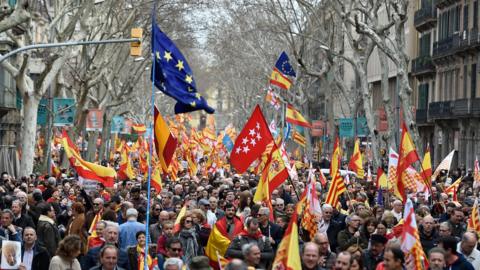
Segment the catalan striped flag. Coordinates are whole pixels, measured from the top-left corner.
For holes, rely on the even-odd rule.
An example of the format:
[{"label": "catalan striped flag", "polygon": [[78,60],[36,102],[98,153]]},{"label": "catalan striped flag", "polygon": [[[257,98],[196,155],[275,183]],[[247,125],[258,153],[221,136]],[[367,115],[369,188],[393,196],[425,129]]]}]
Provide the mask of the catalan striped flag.
[{"label": "catalan striped flag", "polygon": [[170,131],[169,127],[157,108],[155,105],[154,118],[154,132],[156,152],[160,162],[163,171],[168,171],[168,167],[171,161],[176,149],[177,145],[177,140]]},{"label": "catalan striped flag", "polygon": [[286,109],[285,120],[285,121],[295,125],[302,126],[309,128],[313,127],[312,126],[297,109],[292,106],[294,105],[288,104]]},{"label": "catalan striped flag", "polygon": [[468,220],[467,229],[468,231],[472,231],[477,233],[477,236],[480,232],[480,220],[478,208],[478,202],[476,199],[475,202],[471,212],[471,215]]},{"label": "catalan striped flag", "polygon": [[114,183],[114,179],[118,176],[113,168],[106,167],[93,163],[85,161],[77,151],[75,146],[69,137],[65,129],[62,133],[62,143],[67,157],[70,163],[71,167],[73,167],[77,173],[80,180],[90,180],[99,182],[105,185],[105,187],[113,187]]},{"label": "catalan striped flag", "polygon": [[293,141],[300,145],[300,146],[305,147],[306,145],[306,139],[300,132],[296,131],[294,131],[293,134]]},{"label": "catalan striped flag", "polygon": [[345,192],[346,188],[342,178],[339,171],[340,166],[341,152],[338,136],[335,141],[334,147],[331,160],[330,174],[332,177],[332,181],[329,189],[327,195],[325,203],[329,204],[333,206],[337,205],[338,200],[339,196]]}]

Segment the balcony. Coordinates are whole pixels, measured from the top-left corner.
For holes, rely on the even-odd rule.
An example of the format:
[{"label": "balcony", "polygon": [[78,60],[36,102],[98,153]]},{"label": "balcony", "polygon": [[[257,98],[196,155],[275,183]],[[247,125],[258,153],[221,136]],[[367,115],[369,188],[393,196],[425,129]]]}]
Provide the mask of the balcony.
[{"label": "balcony", "polygon": [[457,49],[457,53],[462,54],[474,53],[475,52],[479,49],[480,49],[480,37],[478,29],[475,28],[473,29],[466,30],[460,33],[459,38],[458,48]]},{"label": "balcony", "polygon": [[420,56],[412,60],[412,66],[411,71],[413,76],[421,77],[435,74],[435,67],[432,60],[431,56],[427,55],[425,56]]},{"label": "balcony", "polygon": [[470,103],[471,105],[470,99],[458,99],[454,101],[454,106],[453,104],[452,111],[453,115],[460,117],[464,116],[468,116],[470,112]]},{"label": "balcony", "polygon": [[449,101],[444,101],[440,102],[433,102],[429,104],[428,115],[429,119],[444,119],[453,118],[452,109],[453,102]]},{"label": "balcony", "polygon": [[419,124],[423,124],[427,123],[428,117],[428,110],[426,109],[417,109],[416,112],[416,123]]},{"label": "balcony", "polygon": [[424,7],[420,8],[422,9],[416,11],[414,15],[414,25],[417,30],[417,31],[422,32],[432,28],[433,26],[434,28],[437,21],[437,8],[434,6],[428,6]]},{"label": "balcony", "polygon": [[439,41],[434,42],[433,47],[432,60],[436,61],[442,58],[453,56],[456,52],[460,45],[460,36],[457,32],[451,36]]},{"label": "balcony", "polygon": [[436,7],[440,9],[441,9],[456,3],[461,1],[459,0],[437,0],[436,3]]}]

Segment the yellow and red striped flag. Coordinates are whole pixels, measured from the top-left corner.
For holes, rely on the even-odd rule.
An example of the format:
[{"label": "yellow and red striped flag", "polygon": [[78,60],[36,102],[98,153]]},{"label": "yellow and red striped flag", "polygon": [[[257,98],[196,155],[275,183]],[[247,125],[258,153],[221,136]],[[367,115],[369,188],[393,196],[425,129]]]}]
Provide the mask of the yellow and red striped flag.
[{"label": "yellow and red striped flag", "polygon": [[478,202],[476,199],[471,212],[471,215],[468,220],[467,229],[468,231],[472,231],[478,234],[480,234],[480,224],[478,208]]},{"label": "yellow and red striped flag", "polygon": [[177,140],[170,131],[169,127],[166,122],[163,118],[156,106],[155,105],[154,118],[154,130],[155,144],[157,155],[159,159],[163,171],[167,171],[170,163],[175,152],[177,145]]},{"label": "yellow and red striped flag", "polygon": [[113,168],[106,167],[93,163],[85,161],[77,151],[75,146],[69,137],[65,129],[62,133],[62,144],[64,148],[67,157],[70,163],[71,167],[73,167],[77,173],[79,178],[81,181],[88,180],[96,181],[102,183],[106,187],[113,187],[114,183],[114,179],[118,176]]},{"label": "yellow and red striped flag", "polygon": [[425,184],[428,186],[426,187],[431,187],[431,183],[432,169],[431,161],[430,148],[428,143],[427,146],[422,163],[422,172],[421,174]]},{"label": "yellow and red striped flag", "polygon": [[126,144],[125,144],[122,150],[121,151],[121,160],[119,165],[118,176],[119,180],[124,180],[131,179],[135,178],[135,174],[132,167]]},{"label": "yellow and red striped flag", "polygon": [[309,128],[313,127],[312,126],[303,116],[299,111],[290,104],[287,104],[286,112],[285,117],[285,121],[295,125],[302,126]]},{"label": "yellow and red striped flag", "polygon": [[298,215],[297,211],[294,211],[286,231],[283,238],[279,244],[278,247],[275,258],[273,262],[272,269],[278,269],[293,270],[302,269],[300,257],[298,233],[297,216]]},{"label": "yellow and red striped flag", "polygon": [[181,222],[182,216],[183,218],[186,214],[187,210],[187,203],[185,203],[183,207],[181,209],[177,216],[175,221],[174,224],[173,232],[174,234],[180,231],[181,227],[180,220]]},{"label": "yellow and red striped flag", "polygon": [[132,127],[132,129],[135,133],[140,135],[145,133],[146,132],[146,128],[145,124],[133,124]]},{"label": "yellow and red striped flag", "polygon": [[332,181],[329,188],[326,199],[325,203],[329,204],[333,206],[337,205],[338,200],[339,196],[345,192],[346,188],[342,177],[341,177],[339,169],[340,167],[341,151],[339,143],[339,138],[337,137],[335,141],[334,147],[331,160],[330,174],[332,177]]},{"label": "yellow and red striped flag", "polygon": [[419,161],[419,158],[415,148],[415,146],[411,138],[406,125],[404,121],[402,124],[402,134],[400,146],[398,163],[396,172],[397,178],[396,184],[394,187],[402,197],[403,202],[406,202],[406,195],[404,178],[405,178],[403,174],[415,161]]},{"label": "yellow and red striped flag", "polygon": [[300,132],[296,131],[294,131],[292,137],[293,135],[293,141],[300,145],[300,146],[305,147],[306,145],[306,139]]},{"label": "yellow and red striped flag", "polygon": [[357,178],[362,179],[364,178],[364,173],[362,155],[360,151],[360,139],[357,138],[355,141],[354,150],[352,156],[348,165],[349,168],[357,174]]}]

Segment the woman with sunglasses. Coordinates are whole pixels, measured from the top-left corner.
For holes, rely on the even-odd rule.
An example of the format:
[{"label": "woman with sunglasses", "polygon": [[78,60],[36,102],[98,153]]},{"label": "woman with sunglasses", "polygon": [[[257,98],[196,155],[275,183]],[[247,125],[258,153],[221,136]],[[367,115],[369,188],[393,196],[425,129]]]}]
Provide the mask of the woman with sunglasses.
[{"label": "woman with sunglasses", "polygon": [[180,240],[182,244],[184,257],[184,262],[189,265],[193,257],[201,255],[201,248],[198,242],[199,237],[194,225],[193,220],[191,213],[187,213],[180,219],[180,231],[176,234]]}]

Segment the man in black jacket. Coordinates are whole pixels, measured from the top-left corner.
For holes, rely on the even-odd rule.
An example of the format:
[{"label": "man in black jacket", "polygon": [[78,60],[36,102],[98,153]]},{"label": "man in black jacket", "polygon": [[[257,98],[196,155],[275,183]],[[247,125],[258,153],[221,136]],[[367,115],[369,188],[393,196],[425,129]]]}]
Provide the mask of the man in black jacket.
[{"label": "man in black jacket", "polygon": [[35,229],[31,227],[25,227],[23,235],[23,244],[21,252],[22,258],[22,262],[19,267],[19,270],[24,270],[28,269],[35,270],[44,270],[49,268],[50,260],[50,256],[47,250],[36,243],[37,237]]},{"label": "man in black jacket", "polygon": [[30,227],[35,228],[35,225],[32,219],[28,214],[24,213],[22,213],[22,205],[20,201],[16,200],[12,202],[12,206],[11,208],[14,215],[14,217],[13,224],[23,229],[27,227]]},{"label": "man in black jacket", "polygon": [[425,253],[426,254],[428,254],[431,249],[437,246],[439,236],[437,231],[435,228],[435,224],[434,220],[432,216],[428,215],[423,218],[422,223],[419,227],[419,235],[421,243],[422,246]]},{"label": "man in black jacket", "polygon": [[275,252],[276,250],[278,245],[283,237],[283,230],[280,226],[269,221],[270,211],[271,210],[267,207],[261,207],[258,212],[258,220],[260,224],[260,229],[263,235],[269,238],[271,245]]}]

